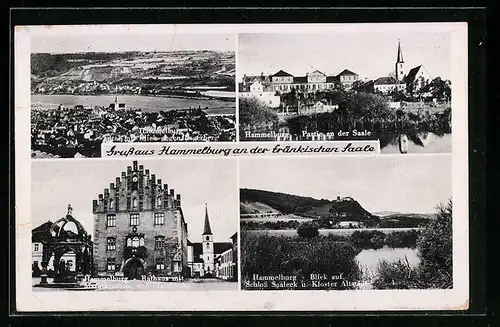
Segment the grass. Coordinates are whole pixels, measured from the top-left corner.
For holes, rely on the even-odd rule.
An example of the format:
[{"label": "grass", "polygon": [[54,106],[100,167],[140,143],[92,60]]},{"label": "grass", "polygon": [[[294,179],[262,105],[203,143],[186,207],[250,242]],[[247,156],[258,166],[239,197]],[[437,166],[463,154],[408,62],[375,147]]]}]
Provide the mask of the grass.
[{"label": "grass", "polygon": [[281,274],[288,276],[295,276],[300,281],[308,281],[311,274],[317,274],[336,275],[343,274],[345,280],[356,281],[362,276],[354,257],[359,253],[344,237],[334,236],[321,236],[309,239],[295,238],[290,238],[265,234],[256,234],[243,231],[241,237],[242,250],[241,266],[243,286],[247,281],[252,279],[253,274],[258,274],[262,276],[273,276]]}]

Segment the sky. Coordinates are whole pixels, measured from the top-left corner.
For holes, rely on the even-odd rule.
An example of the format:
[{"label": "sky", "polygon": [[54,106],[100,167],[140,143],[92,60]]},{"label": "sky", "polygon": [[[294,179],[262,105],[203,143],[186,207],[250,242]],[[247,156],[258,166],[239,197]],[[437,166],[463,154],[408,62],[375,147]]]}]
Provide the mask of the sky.
[{"label": "sky", "polygon": [[[176,194],[181,194],[181,205],[188,228],[189,239],[193,242],[199,242],[203,231],[205,211],[205,203],[207,203],[211,226],[215,241],[226,242],[238,229],[239,198],[237,185],[236,164],[234,160],[220,159],[190,159],[146,160],[138,160],[138,165],[142,165],[165,184],[174,189]],[[132,166],[133,160],[105,160],[101,159],[93,160],[48,160],[32,161],[32,224],[33,228],[49,220],[53,222],[66,215],[69,203],[73,209],[73,216],[80,221],[89,233],[93,233],[92,201],[115,181],[116,177],[120,177],[122,171],[126,171],[128,166]]]},{"label": "sky", "polygon": [[123,32],[119,34],[79,34],[75,35],[70,33],[66,34],[33,35],[31,38],[31,53],[66,53],[89,52],[113,52],[136,51],[164,51],[197,50],[234,51],[236,40],[235,34],[223,34],[219,33],[209,34],[176,33],[154,34],[130,34]]},{"label": "sky", "polygon": [[344,69],[348,69],[360,75],[361,79],[367,78],[372,79],[385,76],[394,71],[397,55],[398,39],[401,43],[406,71],[418,65],[423,65],[432,77],[440,76],[446,79],[451,79],[450,65],[451,57],[450,49],[451,37],[449,32],[439,32],[437,28],[433,30],[420,27],[377,30],[373,32],[363,29],[357,32],[305,33],[255,34],[240,34],[238,41],[238,81],[244,74],[248,75],[273,74],[281,69],[293,75],[302,76],[317,69],[329,75],[336,75]]},{"label": "sky", "polygon": [[349,196],[358,201],[362,207],[372,213],[384,211],[391,211],[403,213],[436,213],[435,209],[438,204],[447,202],[452,195],[451,170],[451,155],[441,155],[393,156],[385,155],[372,157],[298,158],[265,158],[240,160],[240,188],[250,188],[285,193],[322,199],[334,200],[338,196],[344,197]]}]

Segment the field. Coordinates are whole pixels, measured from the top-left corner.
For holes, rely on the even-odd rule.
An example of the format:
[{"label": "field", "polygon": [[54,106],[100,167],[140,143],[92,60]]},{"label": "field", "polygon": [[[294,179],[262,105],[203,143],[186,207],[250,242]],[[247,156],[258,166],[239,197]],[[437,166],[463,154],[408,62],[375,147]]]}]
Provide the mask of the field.
[{"label": "field", "polygon": [[274,212],[278,212],[277,210],[270,206],[261,202],[240,202],[240,213],[247,214],[257,213]]}]

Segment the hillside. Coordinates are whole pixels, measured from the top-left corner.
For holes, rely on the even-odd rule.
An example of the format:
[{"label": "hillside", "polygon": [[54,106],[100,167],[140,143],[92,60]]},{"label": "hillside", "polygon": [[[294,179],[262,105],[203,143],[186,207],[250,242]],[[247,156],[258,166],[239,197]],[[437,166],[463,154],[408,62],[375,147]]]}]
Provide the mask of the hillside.
[{"label": "hillside", "polygon": [[240,213],[243,214],[250,214],[266,212],[277,212],[277,210],[268,205],[265,204],[260,202],[240,202]]},{"label": "hillside", "polygon": [[[314,198],[260,190],[248,189],[240,189],[240,207],[241,213],[253,213],[257,211],[247,212],[258,207],[254,204],[263,204],[279,211],[285,214],[292,214],[317,219],[325,219],[333,221],[358,221],[363,222],[367,225],[375,225],[381,220],[367,211],[355,200],[351,198],[340,198],[332,201],[324,199],[319,200]],[[266,208],[264,211],[270,210]]]},{"label": "hillside", "polygon": [[201,87],[207,90],[220,90],[228,92],[234,91],[235,57],[234,52],[212,51],[194,51],[147,52],[93,53],[67,53],[61,54],[35,53],[31,55],[31,63],[32,89],[34,94],[72,94],[76,95],[103,94],[117,92],[139,94],[162,94],[171,88],[180,88]]},{"label": "hillside", "polygon": [[324,199],[318,200],[311,197],[305,197],[289,194],[266,191],[262,190],[248,189],[242,188],[244,189],[240,189],[240,202],[256,202],[265,204],[283,213],[288,214],[293,213],[300,214],[316,207],[330,203],[330,201]]},{"label": "hillside", "polygon": [[403,228],[422,227],[426,225],[430,220],[435,219],[435,214],[418,214],[398,213],[393,214],[382,217],[379,226],[389,228],[394,227]]}]

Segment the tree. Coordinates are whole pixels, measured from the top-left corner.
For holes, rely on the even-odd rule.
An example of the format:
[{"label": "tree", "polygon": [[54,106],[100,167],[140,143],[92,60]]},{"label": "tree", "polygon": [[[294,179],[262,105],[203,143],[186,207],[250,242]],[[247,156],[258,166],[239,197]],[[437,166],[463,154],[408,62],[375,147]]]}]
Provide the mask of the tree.
[{"label": "tree", "polygon": [[255,127],[273,125],[278,123],[277,113],[262,102],[255,98],[241,98],[239,102],[240,125],[246,127]]},{"label": "tree", "polygon": [[429,84],[430,91],[433,97],[439,100],[446,100],[450,98],[451,96],[451,82],[448,80],[443,80],[439,77],[435,77]]},{"label": "tree", "polygon": [[437,209],[437,214],[436,219],[429,223],[423,232],[417,244],[420,261],[419,271],[420,279],[428,283],[429,288],[449,288],[453,287],[453,254],[452,231],[452,200],[450,199],[446,205],[439,205]]},{"label": "tree", "polygon": [[308,222],[304,223],[303,223],[297,228],[297,232],[300,237],[307,238],[313,238],[318,236],[319,235],[319,231],[317,227]]},{"label": "tree", "polygon": [[408,101],[410,100],[408,96],[405,93],[405,92],[399,90],[393,89],[389,94],[392,98],[393,101],[397,102],[404,101]]}]

